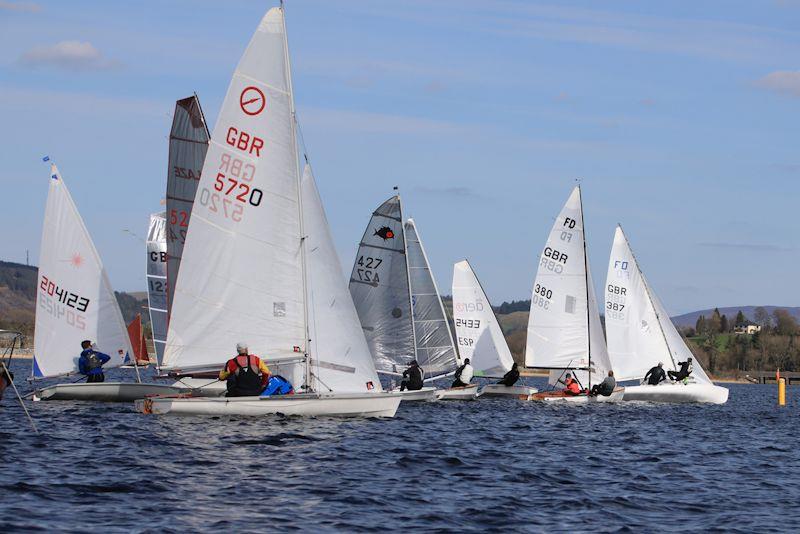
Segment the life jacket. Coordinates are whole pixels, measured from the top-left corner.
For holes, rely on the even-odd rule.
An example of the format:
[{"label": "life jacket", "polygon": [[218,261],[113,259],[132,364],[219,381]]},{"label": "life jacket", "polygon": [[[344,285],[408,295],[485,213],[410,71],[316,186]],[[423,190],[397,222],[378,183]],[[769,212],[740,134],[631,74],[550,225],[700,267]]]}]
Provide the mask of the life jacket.
[{"label": "life jacket", "polygon": [[227,384],[228,396],[258,396],[264,388],[262,382],[262,374],[258,366],[254,361],[255,355],[247,355],[247,365],[241,365],[239,355],[232,359],[236,366],[235,370],[228,379]]},{"label": "life jacket", "polygon": [[417,390],[423,388],[423,373],[422,369],[418,366],[414,366],[407,369],[407,374],[408,378],[407,382],[409,390]]},{"label": "life jacket", "polygon": [[97,355],[92,351],[86,355],[87,365],[86,363],[86,368],[90,371],[102,367],[103,363]]},{"label": "life jacket", "polygon": [[577,382],[577,381],[572,378],[568,378],[565,384],[566,386],[566,390],[574,394],[579,394],[581,391],[581,389]]}]

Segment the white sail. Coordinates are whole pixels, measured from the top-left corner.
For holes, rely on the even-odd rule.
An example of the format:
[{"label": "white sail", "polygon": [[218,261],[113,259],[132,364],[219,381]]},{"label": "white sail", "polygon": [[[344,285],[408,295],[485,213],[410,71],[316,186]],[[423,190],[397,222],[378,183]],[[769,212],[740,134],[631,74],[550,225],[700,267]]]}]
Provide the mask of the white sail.
[{"label": "white sail", "polygon": [[204,163],[172,302],[164,364],[166,368],[220,365],[230,357],[239,341],[247,342],[251,352],[270,360],[294,357],[305,352],[306,333],[296,140],[294,131],[290,77],[283,11],[274,7],[264,16],[239,63],[225,97]]},{"label": "white sail", "polygon": [[96,345],[95,349],[112,357],[105,367],[110,368],[122,365],[133,352],[121,311],[98,253],[70,195],[55,165],[51,165],[50,183],[43,227],[39,264],[35,326],[33,370],[34,377],[49,377],[77,372],[82,340],[90,340]]},{"label": "white sail", "polygon": [[404,225],[411,295],[414,338],[416,346],[416,359],[427,375],[432,376],[446,374],[454,370],[462,362],[457,353],[438,289],[414,221],[409,218]]},{"label": "white sail", "polygon": [[148,288],[148,304],[153,340],[159,366],[162,361],[166,342],[168,309],[167,302],[167,258],[166,219],[164,213],[151,214],[146,247],[147,256],[146,269]]},{"label": "white sail", "polygon": [[526,366],[546,368],[589,368],[589,324],[587,278],[583,221],[580,188],[575,187],[553,226],[541,256],[533,288],[526,344]]},{"label": "white sail", "polygon": [[400,372],[416,357],[414,343],[405,242],[402,220],[402,208],[399,196],[392,196],[374,211],[361,240],[349,281],[349,290],[356,308],[362,328],[377,369],[386,372]]},{"label": "white sail", "polygon": [[[642,379],[649,369],[661,362],[666,370],[677,370],[677,362],[685,361],[692,353],[672,323],[666,311],[646,281],[621,227],[617,227],[610,257],[605,291],[606,307],[605,313],[609,352],[619,381]],[[696,358],[693,362],[693,376],[700,381],[711,382]]]},{"label": "white sail", "polygon": [[465,260],[454,264],[452,289],[453,307],[453,317],[459,352],[462,360],[468,358],[475,369],[487,375],[503,374],[510,370],[514,362],[502,331],[489,301],[468,261]]},{"label": "white sail", "polygon": [[310,333],[311,372],[315,375],[318,392],[350,392],[381,391],[381,387],[369,349],[342,271],[316,184],[310,166],[305,166],[302,183],[304,227],[306,240]]},{"label": "white sail", "polygon": [[167,244],[168,260],[167,271],[168,289],[167,310],[173,299],[175,282],[178,274],[188,228],[205,157],[208,149],[209,135],[199,100],[196,95],[176,101],[169,141],[169,155],[166,198],[167,218]]}]

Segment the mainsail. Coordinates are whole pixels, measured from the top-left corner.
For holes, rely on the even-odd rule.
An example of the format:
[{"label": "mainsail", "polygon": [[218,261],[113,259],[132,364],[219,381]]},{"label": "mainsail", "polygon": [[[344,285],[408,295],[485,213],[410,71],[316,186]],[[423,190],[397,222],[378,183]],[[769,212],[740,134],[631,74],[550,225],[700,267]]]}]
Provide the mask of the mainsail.
[{"label": "mainsail", "polygon": [[405,239],[402,222],[403,218],[400,197],[394,195],[374,211],[361,240],[349,282],[349,289],[377,369],[384,372],[398,372],[406,367],[415,354]]},{"label": "mainsail", "polygon": [[[567,369],[579,369],[584,371],[577,376],[585,387],[598,380],[610,369],[595,296],[587,261],[580,186],[576,186],[572,192],[553,226],[541,256],[533,288],[527,334],[526,351],[526,367],[552,368],[551,382]],[[585,376],[591,366],[593,370],[591,378]]]},{"label": "mainsail", "polygon": [[[197,95],[176,101],[169,141],[169,164],[167,178],[166,215],[168,220],[167,243],[168,262],[166,276],[170,282],[167,286],[168,294],[167,304],[172,302],[187,232],[204,161],[208,148],[209,134]],[[158,354],[160,360],[163,353],[163,342]],[[169,310],[169,306],[165,304],[164,309]]]},{"label": "mainsail", "polygon": [[304,226],[306,239],[310,334],[311,371],[315,376],[319,391],[356,392],[367,390],[378,391],[382,389],[354,306],[344,278],[314,177],[309,166],[305,166],[302,183]]},{"label": "mainsail", "polygon": [[36,309],[33,369],[33,377],[50,377],[77,372],[82,340],[91,340],[98,350],[107,354],[112,358],[104,367],[110,368],[122,365],[133,353],[127,330],[118,304],[102,262],[64,182],[53,164],[42,233]]},{"label": "mainsail", "polygon": [[411,293],[412,311],[417,360],[425,370],[426,374],[435,376],[446,374],[454,370],[460,363],[438,289],[414,221],[409,218],[404,225]]},{"label": "mainsail", "polygon": [[306,351],[306,331],[298,167],[289,66],[283,12],[281,8],[272,8],[265,15],[238,64],[224,100],[203,166],[172,303],[164,362],[166,368],[220,365],[230,357],[239,341],[247,342],[251,352],[271,360],[295,357]]},{"label": "mainsail", "polygon": [[167,299],[167,260],[166,221],[164,213],[150,215],[150,223],[146,245],[147,257],[146,270],[148,286],[148,305],[154,345],[159,366],[162,360],[166,341],[168,312]]},{"label": "mainsail", "polygon": [[472,366],[478,371],[488,375],[503,374],[510,370],[514,362],[502,331],[489,301],[468,261],[464,260],[454,264],[452,292],[453,302],[453,316],[459,352],[462,359],[470,358]]},{"label": "mainsail", "polygon": [[[649,286],[630,247],[622,228],[618,226],[615,233],[608,269],[605,293],[606,307],[605,311],[608,347],[619,381],[641,379],[649,369],[661,362],[666,369],[677,370],[677,363],[693,355],[673,324],[663,306]],[[699,362],[694,358],[692,376],[699,381],[711,383]]]}]

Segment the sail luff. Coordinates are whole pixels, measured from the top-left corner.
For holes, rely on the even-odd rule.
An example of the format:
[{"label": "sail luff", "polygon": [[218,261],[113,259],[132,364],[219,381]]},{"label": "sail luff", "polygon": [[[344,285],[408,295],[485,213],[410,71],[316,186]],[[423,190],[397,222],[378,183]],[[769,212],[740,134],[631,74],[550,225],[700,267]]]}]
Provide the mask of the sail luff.
[{"label": "sail luff", "polygon": [[582,197],[580,185],[577,186],[580,205],[580,210],[583,229],[582,233],[584,268],[584,278],[586,299],[587,303],[586,312],[587,344],[588,365],[590,369],[588,376],[588,388],[591,389],[592,348],[591,343],[591,301],[589,297],[589,281],[590,273],[588,265],[587,246],[585,221],[583,217],[583,210]]},{"label": "sail luff", "polygon": [[407,280],[409,309],[411,317],[412,343],[414,355],[414,360],[418,360],[417,338],[415,320],[415,314],[412,293],[411,276],[411,272],[408,260],[408,241],[406,233],[406,225],[402,222],[405,221],[403,213],[402,202],[400,195],[397,195],[401,226],[401,230],[403,234],[403,241],[405,265],[405,272]]}]

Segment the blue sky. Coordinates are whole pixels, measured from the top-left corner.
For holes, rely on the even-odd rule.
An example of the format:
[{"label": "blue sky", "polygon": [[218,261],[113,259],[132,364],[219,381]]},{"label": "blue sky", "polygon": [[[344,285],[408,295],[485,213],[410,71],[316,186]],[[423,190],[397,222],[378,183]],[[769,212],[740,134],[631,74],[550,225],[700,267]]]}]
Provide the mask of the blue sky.
[{"label": "blue sky", "polygon": [[[800,0],[630,2],[418,0],[288,0],[287,19],[299,118],[346,273],[371,211],[400,186],[407,214],[415,217],[442,292],[449,293],[453,262],[468,257],[493,302],[529,297],[537,259],[553,221],[578,177],[582,180],[590,262],[601,290],[615,224],[621,222],[652,285],[672,314],[717,305],[800,305],[798,222],[800,183]],[[144,289],[144,246],[125,230],[144,236],[149,213],[159,210],[165,187],[168,133],[174,101],[196,91],[213,125],[235,65],[263,13],[278,2],[241,0],[142,2],[0,0],[0,185],[2,192],[0,259],[37,261],[49,169],[40,158],[48,153],[58,164],[118,290]]]}]

